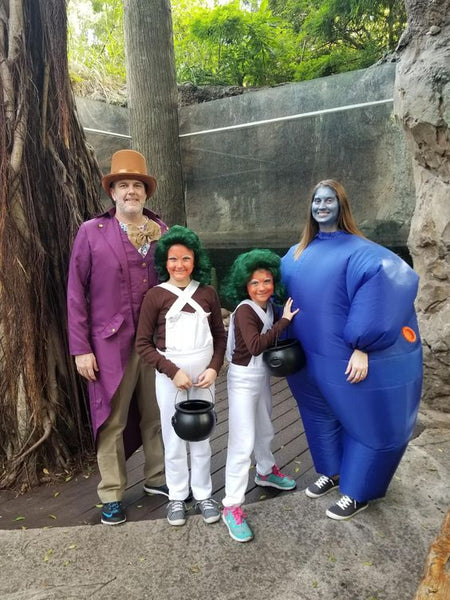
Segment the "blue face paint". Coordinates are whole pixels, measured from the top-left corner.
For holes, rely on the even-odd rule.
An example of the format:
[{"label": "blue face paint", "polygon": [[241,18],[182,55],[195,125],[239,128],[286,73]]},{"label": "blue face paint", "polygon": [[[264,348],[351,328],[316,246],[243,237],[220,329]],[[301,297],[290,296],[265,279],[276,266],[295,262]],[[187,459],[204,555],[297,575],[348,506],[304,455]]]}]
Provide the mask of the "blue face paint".
[{"label": "blue face paint", "polygon": [[311,211],[313,219],[318,223],[320,231],[329,232],[337,231],[337,226],[340,208],[338,199],[333,189],[326,186],[321,186],[316,191],[312,200]]}]

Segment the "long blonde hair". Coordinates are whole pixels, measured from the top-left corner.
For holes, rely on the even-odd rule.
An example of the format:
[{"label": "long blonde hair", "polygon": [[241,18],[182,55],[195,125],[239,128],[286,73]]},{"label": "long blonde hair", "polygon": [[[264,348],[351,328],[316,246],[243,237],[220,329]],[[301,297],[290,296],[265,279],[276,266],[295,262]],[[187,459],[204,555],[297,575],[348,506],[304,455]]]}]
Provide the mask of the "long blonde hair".
[{"label": "long blonde hair", "polygon": [[338,182],[332,179],[327,179],[319,182],[314,188],[311,195],[311,199],[308,205],[308,211],[306,221],[300,240],[299,244],[294,254],[294,259],[297,260],[303,251],[312,241],[319,231],[319,226],[312,216],[311,205],[317,190],[321,187],[330,187],[335,193],[339,203],[339,213],[337,225],[337,229],[363,237],[365,237],[357,226],[352,213],[344,187]]}]

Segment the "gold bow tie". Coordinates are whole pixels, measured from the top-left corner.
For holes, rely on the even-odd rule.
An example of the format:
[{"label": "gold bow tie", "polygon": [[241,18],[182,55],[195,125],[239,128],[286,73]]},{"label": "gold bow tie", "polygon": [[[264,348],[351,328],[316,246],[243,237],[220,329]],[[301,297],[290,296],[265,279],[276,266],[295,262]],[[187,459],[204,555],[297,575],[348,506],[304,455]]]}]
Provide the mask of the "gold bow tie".
[{"label": "gold bow tie", "polygon": [[155,221],[148,219],[142,226],[138,226],[130,224],[127,225],[127,234],[130,241],[137,250],[146,244],[158,240],[161,236],[161,230],[159,226]]}]

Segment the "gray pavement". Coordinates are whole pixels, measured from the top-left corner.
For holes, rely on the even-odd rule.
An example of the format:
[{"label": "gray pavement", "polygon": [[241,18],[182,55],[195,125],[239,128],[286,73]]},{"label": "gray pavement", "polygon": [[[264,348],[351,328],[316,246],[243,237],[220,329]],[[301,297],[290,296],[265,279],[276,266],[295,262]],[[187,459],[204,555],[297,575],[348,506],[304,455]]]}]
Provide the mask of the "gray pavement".
[{"label": "gray pavement", "polygon": [[185,527],[171,527],[166,520],[127,523],[116,528],[101,525],[0,532],[0,600],[85,600],[142,600],[146,599],[175,600],[412,600],[419,584],[430,544],[438,533],[449,505],[450,459],[450,414],[421,412],[419,434],[410,444],[385,499],[371,503],[368,509],[346,522],[332,521],[325,516],[325,510],[337,496],[336,491],[321,499],[311,500],[301,490],[245,507],[256,536],[252,543],[240,544],[230,538],[223,523],[205,525],[200,516],[190,516]]}]

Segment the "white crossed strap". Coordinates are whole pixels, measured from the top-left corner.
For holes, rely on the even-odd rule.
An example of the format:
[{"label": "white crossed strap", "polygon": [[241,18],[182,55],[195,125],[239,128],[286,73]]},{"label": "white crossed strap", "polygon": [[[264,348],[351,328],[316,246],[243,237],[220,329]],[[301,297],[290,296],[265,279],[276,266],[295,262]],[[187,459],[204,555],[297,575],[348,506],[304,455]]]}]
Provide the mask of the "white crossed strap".
[{"label": "white crossed strap", "polygon": [[227,360],[231,362],[235,346],[234,323],[234,317],[237,309],[244,304],[251,306],[263,323],[263,327],[261,334],[265,333],[273,326],[273,313],[272,304],[268,301],[267,307],[267,311],[264,311],[258,304],[253,301],[246,299],[239,304],[231,315],[228,333],[226,356]]},{"label": "white crossed strap", "polygon": [[167,282],[162,283],[157,287],[161,287],[178,296],[177,299],[169,310],[166,315],[166,319],[169,319],[179,313],[186,304],[189,304],[195,311],[205,315],[208,315],[204,310],[192,297],[192,296],[200,285],[198,281],[191,280],[188,286],[183,290]]}]

